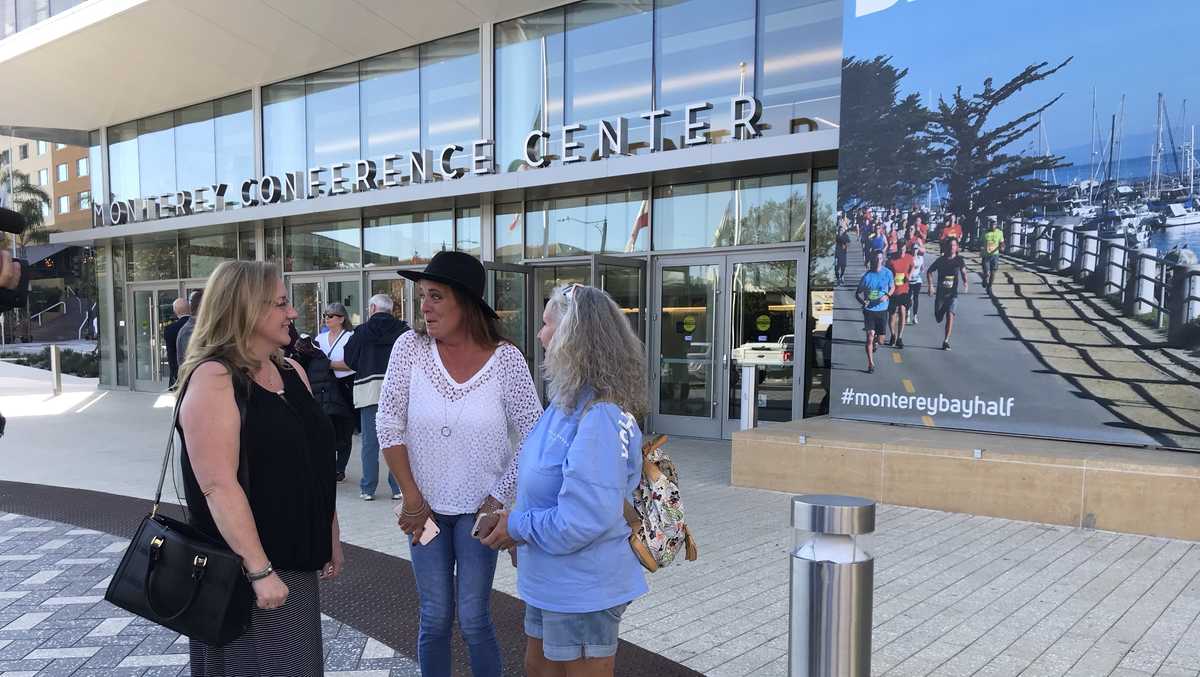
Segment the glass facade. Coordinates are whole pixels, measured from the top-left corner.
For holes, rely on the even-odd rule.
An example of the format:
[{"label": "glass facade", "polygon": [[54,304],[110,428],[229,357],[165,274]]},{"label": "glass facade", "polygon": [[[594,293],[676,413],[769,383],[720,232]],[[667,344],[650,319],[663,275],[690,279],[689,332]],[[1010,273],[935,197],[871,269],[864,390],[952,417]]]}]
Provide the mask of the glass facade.
[{"label": "glass facade", "polygon": [[[454,143],[467,148],[480,134],[480,67],[478,30],[468,32],[263,88],[264,166],[268,174],[276,176],[335,163],[352,163],[361,157],[379,162],[388,154],[406,155],[409,151],[426,148],[439,152],[444,145]],[[468,167],[469,159],[465,152],[455,155],[454,167]]]},{"label": "glass facade", "polygon": [[801,241],[805,239],[809,217],[808,172],[790,174],[659,187],[655,189],[653,232],[655,250],[687,249],[754,244],[765,244]]},{"label": "glass facade", "polygon": [[454,233],[453,210],[441,210],[389,216],[369,219],[364,228],[364,264],[368,266],[395,266],[427,263],[436,252],[454,249]]},{"label": "glass facade", "polygon": [[[219,180],[233,185],[253,174],[253,137],[251,113],[251,96],[248,92],[107,128],[111,200],[124,200],[156,196],[208,186]],[[94,131],[89,156],[94,167],[99,165],[99,141]],[[99,175],[93,172],[93,194],[100,194]],[[227,200],[236,189],[231,187]]]},{"label": "glass facade", "polygon": [[495,118],[497,163],[501,171],[523,171],[524,137],[535,128],[549,131],[551,140],[542,142],[541,151],[554,162],[562,159],[561,129],[566,122],[585,126],[572,137],[584,146],[574,153],[592,159],[599,157],[599,119],[627,118],[632,153],[647,153],[653,129],[642,114],[658,108],[669,112],[661,120],[662,148],[669,150],[684,146],[686,105],[708,101],[713,107],[695,114],[695,120],[709,122],[708,142],[730,140],[730,97],[753,94],[764,104],[762,133],[772,135],[835,127],[840,117],[841,0],[585,0],[556,9],[500,23],[495,27]]},{"label": "glass facade", "polygon": [[[130,377],[144,365],[123,353],[136,344],[134,295],[198,285],[222,260],[263,258],[280,264],[292,285],[360,305],[377,288],[405,298],[407,285],[384,268],[425,265],[438,251],[457,250],[503,265],[489,271],[489,293],[506,335],[525,348],[536,367],[539,351],[530,329],[554,284],[594,281],[615,297],[640,335],[659,347],[651,362],[674,354],[686,368],[662,376],[664,415],[736,416],[738,383],[696,372],[685,364],[721,359],[714,347],[758,341],[763,317],[770,319],[770,338],[805,337],[804,388],[791,389],[791,367],[776,375],[764,420],[787,420],[796,412],[821,413],[827,405],[829,363],[820,356],[832,337],[832,254],[836,169],[767,174],[768,166],[702,168],[675,164],[665,159],[629,181],[603,176],[594,188],[580,179],[545,189],[510,182],[492,196],[475,196],[465,181],[455,197],[400,190],[351,210],[323,200],[287,207],[290,217],[116,240],[100,264],[112,280],[115,301],[101,312],[118,323],[105,357],[116,385],[149,382]],[[235,201],[241,180],[253,177],[256,151],[267,174],[277,176],[333,164],[429,149],[436,159],[445,144],[462,145],[455,165],[468,167],[471,141],[482,137],[488,107],[494,115],[495,164],[503,172],[524,170],[524,137],[535,128],[550,132],[540,151],[561,164],[563,124],[583,124],[574,135],[580,158],[600,157],[599,120],[627,119],[632,153],[646,156],[653,138],[645,112],[662,108],[661,145],[666,152],[685,146],[685,106],[704,100],[714,104],[698,116],[709,123],[708,142],[729,142],[729,99],[751,93],[764,104],[762,129],[767,136],[831,127],[838,121],[841,5],[835,0],[583,0],[494,25],[493,73],[481,74],[480,34],[474,30],[262,87],[260,112],[248,92],[108,127],[108,167],[101,160],[100,132],[92,132],[89,153],[93,197],[109,179],[113,198],[134,199],[223,182]],[[788,328],[805,301],[816,326]],[[649,311],[658,306],[681,317],[660,328]],[[492,78],[492,101],[483,107],[481,75]],[[734,301],[704,305],[727,288],[740,296]],[[261,114],[262,147],[254,148],[254,114]],[[742,257],[740,246],[767,252]]]},{"label": "glass facade", "polygon": [[85,0],[0,0],[0,39],[18,31],[23,30],[75,6],[80,4]]},{"label": "glass facade", "polygon": [[649,238],[646,233],[647,192],[643,190],[630,190],[611,193],[528,202],[525,217],[527,258],[544,258],[558,256],[572,256],[593,253],[629,253],[647,250]]}]

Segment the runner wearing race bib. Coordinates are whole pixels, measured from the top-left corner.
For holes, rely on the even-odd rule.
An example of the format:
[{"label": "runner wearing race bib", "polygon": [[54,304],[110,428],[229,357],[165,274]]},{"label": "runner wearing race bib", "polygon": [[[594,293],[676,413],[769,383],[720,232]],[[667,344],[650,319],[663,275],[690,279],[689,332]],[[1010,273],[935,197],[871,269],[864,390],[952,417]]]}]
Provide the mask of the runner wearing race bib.
[{"label": "runner wearing race bib", "polygon": [[[942,255],[931,265],[926,273],[926,282],[932,286],[936,279],[935,318],[937,322],[945,322],[945,332],[942,350],[950,350],[950,339],[957,307],[958,288],[960,279],[965,292],[969,290],[965,262],[959,254],[958,239],[950,238],[944,242]],[[931,286],[928,293],[933,294],[935,289]]]},{"label": "runner wearing race bib", "polygon": [[867,373],[874,373],[874,350],[877,341],[882,341],[883,335],[887,332],[888,318],[888,310],[895,287],[893,273],[882,265],[883,255],[881,251],[874,251],[869,254],[870,270],[862,275],[855,293],[855,298],[863,306],[864,328],[866,333]]},{"label": "runner wearing race bib", "polygon": [[895,289],[889,309],[889,320],[890,336],[887,344],[903,350],[904,346],[902,337],[907,320],[908,308],[910,301],[910,283],[914,261],[913,256],[905,251],[905,247],[901,247],[897,253],[888,262],[888,269],[893,272]]}]

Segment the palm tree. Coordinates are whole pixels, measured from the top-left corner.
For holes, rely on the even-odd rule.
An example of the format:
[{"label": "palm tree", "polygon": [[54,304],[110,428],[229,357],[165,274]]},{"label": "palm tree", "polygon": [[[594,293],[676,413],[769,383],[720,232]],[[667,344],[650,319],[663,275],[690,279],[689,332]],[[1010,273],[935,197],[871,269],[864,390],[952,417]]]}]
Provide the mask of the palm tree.
[{"label": "palm tree", "polygon": [[32,184],[27,173],[5,167],[0,169],[0,186],[6,187],[10,203],[9,208],[21,214],[27,224],[23,234],[15,236],[19,257],[24,257],[26,248],[31,244],[47,243],[49,234],[53,232],[45,227],[44,215],[50,206],[51,200],[49,194],[40,187]]}]

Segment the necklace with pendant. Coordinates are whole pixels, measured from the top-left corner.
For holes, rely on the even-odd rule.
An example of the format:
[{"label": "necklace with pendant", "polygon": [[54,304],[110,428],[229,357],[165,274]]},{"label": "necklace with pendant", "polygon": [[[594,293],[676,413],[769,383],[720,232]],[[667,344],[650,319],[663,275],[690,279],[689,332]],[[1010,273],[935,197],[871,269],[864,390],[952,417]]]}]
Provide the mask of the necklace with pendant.
[{"label": "necklace with pendant", "polygon": [[445,438],[451,437],[454,427],[457,427],[458,423],[465,408],[465,399],[465,394],[459,404],[458,413],[452,425],[446,423],[449,420],[448,411],[449,398],[443,400],[443,425],[440,430],[441,436]]}]

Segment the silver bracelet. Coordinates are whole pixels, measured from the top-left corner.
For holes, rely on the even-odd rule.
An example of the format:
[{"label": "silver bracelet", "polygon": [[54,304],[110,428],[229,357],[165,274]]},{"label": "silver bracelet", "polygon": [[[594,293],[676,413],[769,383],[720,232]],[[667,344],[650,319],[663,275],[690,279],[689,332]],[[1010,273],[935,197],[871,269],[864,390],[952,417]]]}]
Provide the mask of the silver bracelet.
[{"label": "silver bracelet", "polygon": [[274,572],[273,566],[269,561],[265,568],[256,572],[252,572],[246,571],[245,574],[246,578],[251,582],[253,582],[267,578]]}]

